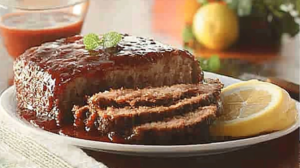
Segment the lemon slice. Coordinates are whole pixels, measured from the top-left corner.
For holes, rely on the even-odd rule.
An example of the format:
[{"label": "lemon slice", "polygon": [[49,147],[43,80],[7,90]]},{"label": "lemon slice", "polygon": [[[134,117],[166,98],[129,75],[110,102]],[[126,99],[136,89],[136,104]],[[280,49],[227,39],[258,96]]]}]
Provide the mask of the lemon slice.
[{"label": "lemon slice", "polygon": [[211,125],[210,131],[212,136],[220,136],[243,137],[251,136],[284,129],[293,124],[297,118],[297,111],[294,102],[286,91],[275,85],[268,83],[255,80],[249,80],[251,81],[242,82],[231,85],[222,90],[221,98],[223,105],[223,114]]}]

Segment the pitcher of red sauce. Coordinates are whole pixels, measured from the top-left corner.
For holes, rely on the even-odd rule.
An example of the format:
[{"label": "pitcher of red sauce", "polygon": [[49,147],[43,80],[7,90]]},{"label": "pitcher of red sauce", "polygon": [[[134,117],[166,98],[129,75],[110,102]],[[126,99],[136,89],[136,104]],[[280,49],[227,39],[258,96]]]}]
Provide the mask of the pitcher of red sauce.
[{"label": "pitcher of red sauce", "polygon": [[14,59],[21,55],[26,50],[32,47],[40,45],[46,42],[53,41],[57,39],[77,35],[75,34],[80,34],[84,20],[89,4],[89,0],[51,0],[47,1],[35,0],[2,0],[0,3],[0,32],[2,43],[10,56]]}]

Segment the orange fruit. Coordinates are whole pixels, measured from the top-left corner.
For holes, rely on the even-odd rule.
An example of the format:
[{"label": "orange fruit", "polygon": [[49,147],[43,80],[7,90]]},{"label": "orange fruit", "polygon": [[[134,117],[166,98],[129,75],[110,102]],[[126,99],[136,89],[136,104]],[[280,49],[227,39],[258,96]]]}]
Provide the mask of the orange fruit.
[{"label": "orange fruit", "polygon": [[200,7],[201,6],[200,3],[197,2],[197,0],[185,0],[184,7],[184,19],[186,24],[192,24],[194,16],[197,11]]}]

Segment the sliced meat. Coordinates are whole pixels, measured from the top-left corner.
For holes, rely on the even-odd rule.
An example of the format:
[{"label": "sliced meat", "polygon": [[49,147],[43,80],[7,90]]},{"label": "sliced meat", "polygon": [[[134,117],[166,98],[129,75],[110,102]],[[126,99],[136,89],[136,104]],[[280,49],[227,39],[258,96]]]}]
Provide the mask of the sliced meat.
[{"label": "sliced meat", "polygon": [[213,104],[219,107],[220,99],[220,92],[223,85],[217,80],[213,80],[209,83],[203,84],[181,84],[177,85],[153,88],[147,88],[138,90],[126,89],[112,90],[108,92],[100,93],[94,95],[88,100],[89,104],[80,108],[75,108],[74,111],[75,120],[74,124],[76,127],[80,127],[84,126],[87,131],[94,130],[98,131],[102,135],[111,132],[116,132],[126,134],[132,127],[145,123],[164,120],[166,118],[186,113],[194,110],[202,106],[207,106]]},{"label": "sliced meat", "polygon": [[[201,106],[206,106],[211,104],[216,103],[216,100],[213,93],[209,93],[205,94],[202,94],[191,98],[183,99],[174,104],[167,107],[165,106],[149,107],[145,106],[141,106],[137,108],[127,107],[123,108],[119,108],[109,107],[103,111],[99,109],[95,111],[91,110],[90,116],[88,118],[85,123],[87,129],[91,129],[91,128],[96,126],[97,130],[102,134],[105,134],[109,132],[126,132],[130,128],[137,125],[149,122],[156,121],[160,121],[166,118],[166,117],[170,117],[175,115],[179,115],[193,110]],[[98,117],[91,117],[96,115],[97,113]]]},{"label": "sliced meat", "polygon": [[180,99],[182,99],[198,95],[199,94],[214,92],[220,91],[223,86],[218,80],[210,80],[210,85],[196,84],[179,84],[168,87],[168,86],[156,88],[148,88],[135,90],[129,89],[124,89],[112,90],[108,92],[99,93],[94,95],[87,101],[90,106],[94,106],[102,108],[111,107],[124,107],[129,106],[133,107],[144,106],[167,106],[172,104]]},{"label": "sliced meat", "polygon": [[216,118],[216,114],[219,108],[215,105],[211,105],[213,106],[200,107],[194,111],[181,115],[173,116],[175,117],[167,118],[163,121],[153,122],[147,123],[133,128],[132,135],[127,138],[127,141],[132,143],[139,144],[186,144],[203,142],[207,142],[209,139],[209,126],[212,121]]},{"label": "sliced meat", "polygon": [[90,115],[90,111],[89,106],[85,106],[81,107],[77,106],[74,106],[72,110],[73,112],[74,110],[74,121],[73,125],[79,128],[84,128],[85,126],[84,120],[86,120]]}]

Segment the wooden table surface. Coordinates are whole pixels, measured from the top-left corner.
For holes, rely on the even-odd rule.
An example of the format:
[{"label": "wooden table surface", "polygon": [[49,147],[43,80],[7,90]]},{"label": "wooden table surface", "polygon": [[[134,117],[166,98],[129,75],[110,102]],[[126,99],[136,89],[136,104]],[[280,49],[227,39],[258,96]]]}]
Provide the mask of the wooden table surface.
[{"label": "wooden table surface", "polygon": [[[254,145],[248,148],[233,152],[217,155],[200,157],[178,158],[153,158],[126,156],[90,151],[86,150],[87,154],[102,162],[111,168],[170,168],[187,168],[189,167],[220,168],[300,168],[299,158],[300,158],[299,150],[300,146],[299,141],[299,130],[297,130],[288,135],[265,143]],[[180,0],[161,0],[157,1],[153,0],[133,0],[129,1],[125,0],[111,1],[98,0],[96,1],[91,1],[91,5],[83,30],[83,34],[92,32],[97,33],[103,33],[113,30],[142,36],[151,37],[163,42],[171,44],[175,46],[180,46],[181,42],[178,34],[181,26],[179,22],[181,15],[177,13],[177,7],[180,6]],[[282,48],[274,56],[267,57],[272,59],[266,64],[268,68],[273,69],[277,72],[277,76],[282,78],[299,84],[299,72],[300,42],[300,35],[293,39],[288,38],[283,40]],[[9,79],[11,76],[12,60],[5,56],[3,48],[0,49],[0,93],[3,89],[8,87]],[[163,8],[159,5],[163,5],[162,1],[167,2],[167,8]],[[175,24],[173,27],[171,21]],[[171,17],[176,16],[177,18]]]}]

